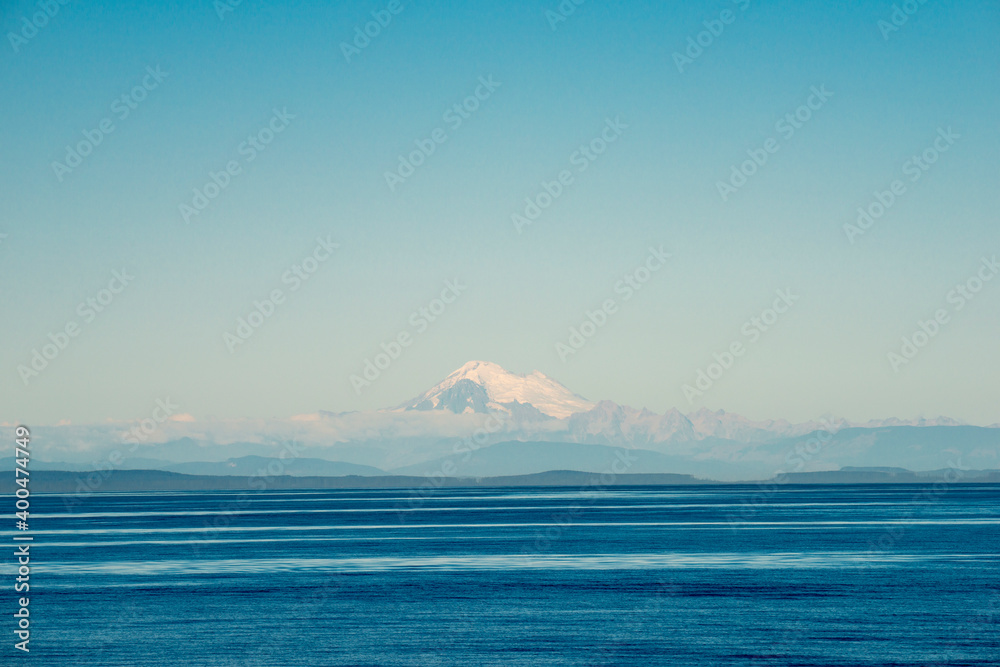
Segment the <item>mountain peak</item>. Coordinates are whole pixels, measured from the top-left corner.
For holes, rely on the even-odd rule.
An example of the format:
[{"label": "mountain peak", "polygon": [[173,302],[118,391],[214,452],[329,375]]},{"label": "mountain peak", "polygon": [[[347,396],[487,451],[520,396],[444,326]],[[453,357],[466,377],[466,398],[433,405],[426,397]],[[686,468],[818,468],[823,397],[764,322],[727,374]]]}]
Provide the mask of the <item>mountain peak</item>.
[{"label": "mountain peak", "polygon": [[492,362],[476,360],[472,360],[467,362],[450,374],[447,378],[458,377],[462,379],[473,379],[484,375],[489,376],[501,374],[509,374],[509,372],[498,364]]},{"label": "mountain peak", "polygon": [[494,363],[474,360],[467,362],[425,393],[400,407],[407,410],[447,410],[457,413],[483,413],[498,410],[509,413],[521,406],[529,406],[547,416],[561,419],[592,408],[594,404],[575,394],[561,384],[536,370],[526,375],[515,374]]}]

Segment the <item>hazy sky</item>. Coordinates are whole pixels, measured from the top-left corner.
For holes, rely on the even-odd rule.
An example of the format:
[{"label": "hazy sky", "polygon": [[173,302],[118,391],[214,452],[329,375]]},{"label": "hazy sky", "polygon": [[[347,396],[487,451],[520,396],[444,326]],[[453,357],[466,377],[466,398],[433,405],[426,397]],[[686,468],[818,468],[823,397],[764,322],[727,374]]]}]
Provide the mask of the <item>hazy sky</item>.
[{"label": "hazy sky", "polygon": [[[804,419],[831,412],[851,419],[948,415],[981,425],[1000,421],[1000,282],[987,262],[1000,253],[997,125],[1000,7],[994,2],[915,2],[893,20],[893,2],[563,2],[507,2],[210,2],[70,2],[48,18],[29,0],[11,0],[0,11],[4,40],[0,47],[0,299],[0,420],[36,424],[142,418],[165,396],[198,417],[280,417],[318,410],[361,410],[393,405],[415,396],[470,359],[492,360],[515,372],[542,371],[591,400],[606,398],[651,410],[721,408],[760,418]],[[350,378],[402,333],[409,343],[372,384],[356,390]],[[682,390],[737,341],[743,353],[692,401]],[[277,289],[281,301],[245,341],[236,326]],[[610,299],[610,314],[577,351],[569,334]],[[857,223],[859,207],[886,210],[860,234],[843,226]],[[935,335],[904,351],[922,321]],[[51,341],[44,369],[26,373]],[[399,167],[420,144],[429,153]],[[540,216],[525,208],[542,193]]]}]

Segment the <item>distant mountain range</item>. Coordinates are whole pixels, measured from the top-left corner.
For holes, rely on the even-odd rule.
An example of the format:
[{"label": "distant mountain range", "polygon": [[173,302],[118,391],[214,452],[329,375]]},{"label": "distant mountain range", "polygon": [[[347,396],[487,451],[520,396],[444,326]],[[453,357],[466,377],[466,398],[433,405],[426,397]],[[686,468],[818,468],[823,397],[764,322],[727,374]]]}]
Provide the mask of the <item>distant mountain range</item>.
[{"label": "distant mountain range", "polygon": [[[490,362],[470,361],[420,395],[393,408],[367,412],[319,412],[278,420],[197,420],[189,415],[174,415],[137,441],[135,423],[54,426],[33,428],[33,468],[41,470],[50,465],[64,470],[141,469],[216,475],[252,475],[262,469],[280,467],[284,476],[400,474],[479,477],[530,474],[554,470],[601,472],[627,465],[628,474],[683,474],[719,480],[767,479],[775,474],[835,471],[845,467],[898,467],[918,470],[1000,468],[1000,428],[963,425],[951,419],[888,419],[857,424],[833,417],[800,423],[778,420],[754,421],[733,413],[703,409],[685,415],[674,408],[661,414],[608,401],[591,402],[538,371],[520,376]],[[12,440],[9,427],[0,427],[0,434]]]},{"label": "distant mountain range", "polygon": [[[643,409],[638,410],[609,401],[591,402],[574,393],[558,382],[537,371],[527,375],[514,374],[492,362],[470,361],[420,396],[394,410],[437,410],[460,414],[488,414],[498,412],[517,422],[551,419],[568,419],[568,430],[576,438],[609,444],[625,442],[664,442],[672,440],[695,440],[714,437],[747,442],[799,435],[827,428],[827,422],[814,421],[796,424],[783,420],[753,421],[739,415],[703,408],[686,416],[674,408],[661,415]],[[843,420],[834,420],[839,428],[849,426],[872,428],[892,426],[957,426],[962,424],[950,418],[904,420],[893,418],[851,425]]]}]

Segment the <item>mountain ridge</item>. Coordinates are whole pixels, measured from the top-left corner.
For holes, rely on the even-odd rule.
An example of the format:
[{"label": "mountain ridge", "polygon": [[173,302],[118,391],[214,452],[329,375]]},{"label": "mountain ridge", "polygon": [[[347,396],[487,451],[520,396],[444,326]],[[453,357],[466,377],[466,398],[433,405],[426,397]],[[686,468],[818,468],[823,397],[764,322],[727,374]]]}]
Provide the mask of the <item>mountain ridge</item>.
[{"label": "mountain ridge", "polygon": [[[158,423],[153,432],[136,443],[137,422],[44,426],[32,428],[35,461],[62,461],[87,468],[138,468],[148,463],[159,468],[243,474],[261,468],[260,460],[237,461],[241,457],[277,458],[291,474],[307,475],[317,469],[374,475],[379,471],[421,470],[453,464],[471,452],[480,453],[473,467],[477,473],[537,471],[540,460],[559,469],[573,469],[575,463],[614,462],[589,446],[646,452],[638,469],[651,472],[674,472],[729,479],[784,472],[819,472],[845,466],[963,467],[1000,468],[1000,428],[964,425],[950,418],[882,419],[859,424],[831,417],[796,423],[785,420],[753,420],[731,412],[702,408],[686,414],[673,407],[662,414],[605,400],[590,401],[536,370],[520,376],[490,362],[470,361],[420,395],[393,408],[372,411],[314,412],[283,419],[198,420],[188,415]],[[0,425],[0,436],[12,436],[12,425]]]}]

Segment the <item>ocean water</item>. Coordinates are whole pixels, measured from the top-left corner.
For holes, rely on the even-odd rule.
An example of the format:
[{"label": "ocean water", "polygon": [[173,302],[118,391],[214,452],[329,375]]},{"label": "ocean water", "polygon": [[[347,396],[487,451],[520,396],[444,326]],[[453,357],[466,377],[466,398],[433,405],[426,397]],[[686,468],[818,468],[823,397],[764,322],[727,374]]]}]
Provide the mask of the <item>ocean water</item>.
[{"label": "ocean water", "polygon": [[[95,494],[76,503],[67,496],[32,496],[31,655],[14,651],[9,619],[3,665],[278,665],[1000,665],[1000,487],[957,485],[944,486],[712,487],[441,489],[425,497],[398,490],[297,492]],[[4,579],[13,580],[12,558],[2,563]]]}]

